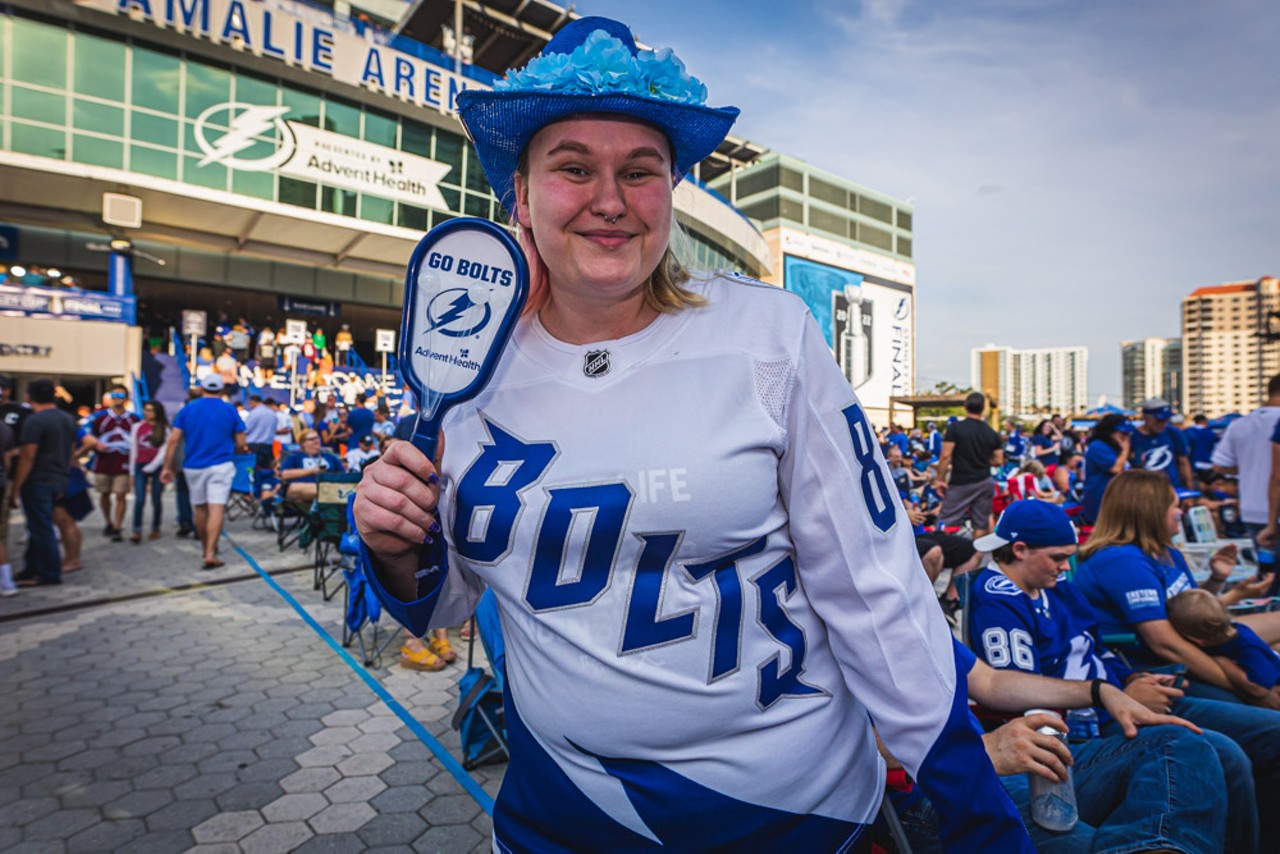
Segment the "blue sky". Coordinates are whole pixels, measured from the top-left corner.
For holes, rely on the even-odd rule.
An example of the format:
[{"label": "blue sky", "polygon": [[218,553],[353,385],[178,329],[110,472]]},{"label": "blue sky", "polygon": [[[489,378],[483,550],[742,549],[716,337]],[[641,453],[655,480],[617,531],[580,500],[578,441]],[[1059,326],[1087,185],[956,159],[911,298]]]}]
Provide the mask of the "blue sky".
[{"label": "blue sky", "polygon": [[924,388],[941,379],[968,384],[969,348],[991,342],[1018,347],[1086,345],[1090,353],[1090,399],[1120,396],[1119,340],[1179,334],[1179,300],[1195,287],[1280,273],[1280,3],[1271,0],[872,0],[841,2],[738,0],[576,0],[576,12],[619,18],[651,46],[671,46],[709,87],[712,103],[743,108],[734,133],[915,204],[918,315],[918,383]]}]

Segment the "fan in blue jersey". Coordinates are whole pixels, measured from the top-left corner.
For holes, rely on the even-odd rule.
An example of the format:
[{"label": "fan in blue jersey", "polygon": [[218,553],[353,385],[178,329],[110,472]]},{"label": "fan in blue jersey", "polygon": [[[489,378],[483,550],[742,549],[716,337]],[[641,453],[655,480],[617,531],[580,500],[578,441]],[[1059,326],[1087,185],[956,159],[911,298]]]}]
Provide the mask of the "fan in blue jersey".
[{"label": "fan in blue jersey", "polygon": [[1131,436],[1130,443],[1131,460],[1134,467],[1164,473],[1176,489],[1193,489],[1194,485],[1186,441],[1180,430],[1168,424],[1174,413],[1167,401],[1159,398],[1152,398],[1141,403],[1142,422]]},{"label": "fan in blue jersey", "polygon": [[1021,427],[1013,421],[1004,421],[1004,443],[1005,459],[1019,464],[1027,454],[1027,441],[1021,431]]},{"label": "fan in blue jersey", "polygon": [[1191,463],[1194,471],[1201,472],[1211,471],[1213,467],[1212,460],[1213,453],[1219,438],[1217,432],[1210,427],[1207,418],[1204,414],[1197,414],[1193,420],[1193,426],[1183,431],[1185,438],[1189,441]]},{"label": "fan in blue jersey", "polygon": [[1131,457],[1132,425],[1123,415],[1112,413],[1105,416],[1094,426],[1085,450],[1083,469],[1084,477],[1082,492],[1082,516],[1084,521],[1091,524],[1096,520],[1106,488],[1114,476],[1125,470]]},{"label": "fan in blue jersey", "polygon": [[[974,542],[977,549],[992,552],[996,566],[983,570],[973,584],[969,635],[979,655],[993,668],[1021,670],[1061,679],[1095,681],[1095,701],[1102,737],[1072,743],[1075,785],[1081,819],[1098,828],[1093,850],[1149,850],[1222,851],[1222,842],[1212,837],[1222,829],[1204,810],[1203,795],[1184,799],[1183,786],[1193,785],[1198,771],[1180,765],[1181,743],[1198,738],[1185,730],[1167,726],[1144,728],[1129,742],[1100,700],[1102,687],[1108,684],[1161,713],[1182,696],[1170,676],[1135,674],[1095,640],[1093,615],[1087,601],[1061,576],[1076,550],[1076,533],[1064,511],[1046,501],[1026,500],[1012,503],[1002,515],[993,533]],[[1226,773],[1229,796],[1229,850],[1253,850],[1257,840],[1252,788],[1246,780],[1249,764],[1240,748],[1230,739],[1209,730],[1198,737],[1208,741]]]},{"label": "fan in blue jersey", "polygon": [[[1141,666],[1184,664],[1188,675],[1187,696],[1174,703],[1173,712],[1208,729],[1217,730],[1237,742],[1251,760],[1264,839],[1280,836],[1280,814],[1273,808],[1280,796],[1280,711],[1246,705],[1235,692],[1220,665],[1202,649],[1179,634],[1168,619],[1167,600],[1197,585],[1182,554],[1172,546],[1172,536],[1180,531],[1182,516],[1175,492],[1163,474],[1136,470],[1117,475],[1108,489],[1095,529],[1082,551],[1083,560],[1073,579],[1096,613],[1104,635],[1127,633],[1137,635],[1129,659]],[[1236,564],[1235,546],[1226,546],[1210,560],[1211,575],[1203,587],[1216,594]],[[1245,615],[1238,619],[1271,643],[1280,637],[1279,613]],[[1259,594],[1267,580],[1239,584],[1221,596],[1226,604]]]},{"label": "fan in blue jersey", "polygon": [[505,710],[511,758],[493,814],[495,851],[845,851],[860,846],[879,806],[886,777],[869,721],[930,795],[941,816],[943,840],[954,851],[1031,851],[1030,840],[969,719],[963,678],[869,422],[802,299],[736,276],[691,275],[670,252],[674,185],[723,140],[738,110],[706,107],[706,90],[669,51],[639,50],[626,26],[604,18],[580,18],[561,29],[537,58],[493,87],[459,93],[459,112],[497,196],[515,219],[532,274],[528,304],[484,391],[443,418],[443,451],[434,466],[408,442],[395,442],[365,473],[354,508],[369,577],[388,611],[415,634],[464,621],[486,587],[494,592],[507,644]]}]

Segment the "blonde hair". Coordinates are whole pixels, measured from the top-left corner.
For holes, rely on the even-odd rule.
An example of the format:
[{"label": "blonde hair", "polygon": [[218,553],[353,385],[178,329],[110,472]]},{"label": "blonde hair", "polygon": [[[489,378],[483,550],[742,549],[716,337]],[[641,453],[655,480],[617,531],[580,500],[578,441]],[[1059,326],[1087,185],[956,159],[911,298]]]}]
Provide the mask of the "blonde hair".
[{"label": "blonde hair", "polygon": [[1085,559],[1105,547],[1119,545],[1137,545],[1147,556],[1167,562],[1172,541],[1165,519],[1169,505],[1177,497],[1169,480],[1161,471],[1131,470],[1115,476],[1105,490],[1096,524],[1088,541],[1081,550],[1081,556]]},{"label": "blonde hair", "polygon": [[1215,595],[1204,589],[1188,589],[1169,599],[1166,605],[1167,616],[1175,630],[1189,640],[1205,646],[1216,646],[1231,640],[1238,633],[1227,610]]},{"label": "blonde hair", "polygon": [[1037,460],[1029,460],[1020,467],[1020,472],[1030,472],[1038,478],[1043,477],[1046,473],[1046,469],[1044,465]]}]

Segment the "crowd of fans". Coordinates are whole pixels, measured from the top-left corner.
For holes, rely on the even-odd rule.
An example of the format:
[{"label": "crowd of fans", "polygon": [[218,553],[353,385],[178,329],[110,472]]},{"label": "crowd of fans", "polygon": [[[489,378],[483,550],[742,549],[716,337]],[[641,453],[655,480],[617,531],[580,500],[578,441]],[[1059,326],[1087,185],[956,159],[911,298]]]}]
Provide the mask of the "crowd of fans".
[{"label": "crowd of fans", "polygon": [[[1280,613],[1270,611],[1274,574],[1275,515],[1280,503],[1280,422],[1280,375],[1271,382],[1267,404],[1219,432],[1201,415],[1185,426],[1163,399],[1144,400],[1136,417],[1110,413],[1079,432],[1057,415],[1029,429],[1007,420],[999,432],[984,421],[984,396],[969,395],[965,416],[907,431],[891,424],[880,436],[890,474],[915,530],[922,563],[940,592],[943,607],[972,650],[956,652],[969,672],[970,696],[987,709],[987,751],[1042,851],[1135,850],[1133,840],[1159,838],[1170,851],[1256,851],[1280,829],[1280,820],[1266,808],[1280,791],[1280,643]],[[1060,781],[1072,765],[1080,820],[1071,832],[1050,832],[1034,824],[1028,775]],[[915,851],[937,850],[931,810],[915,791],[894,796]],[[1094,706],[1093,733],[1041,712],[1006,720],[990,710],[1070,709]],[[1207,536],[1184,523],[1198,506],[1207,509],[1216,543],[1190,563],[1181,550]],[[992,682],[983,665],[1054,678],[1055,682]],[[1145,710],[1136,718],[1119,706],[1128,699]],[[1069,747],[1048,733],[1055,729],[1072,734]],[[1082,700],[1071,688],[1087,683],[1092,697]],[[948,568],[953,574],[945,589],[939,577]]]},{"label": "crowd of fans", "polygon": [[[1259,605],[1275,578],[1271,553],[1280,471],[1270,478],[1272,454],[1280,458],[1280,383],[1274,378],[1267,404],[1219,434],[1199,415],[1183,429],[1164,400],[1145,401],[1137,419],[1111,413],[1081,432],[1056,415],[1030,427],[1007,420],[999,432],[986,422],[983,395],[970,395],[964,416],[908,430],[892,425],[879,433],[889,475],[915,532],[918,552],[958,636],[966,637],[973,652],[956,647],[973,698],[988,712],[987,752],[1039,843],[1054,850],[1113,850],[1173,814],[1178,830],[1167,838],[1171,850],[1256,850],[1280,828],[1266,806],[1280,791],[1280,614]],[[124,386],[113,386],[96,411],[71,413],[66,394],[48,380],[29,383],[27,406],[11,401],[12,383],[0,379],[0,447],[6,455],[6,506],[22,504],[27,526],[24,571],[13,574],[7,553],[0,551],[0,594],[13,595],[19,586],[54,585],[79,568],[79,523],[97,506],[103,517],[102,536],[139,545],[164,537],[162,491],[173,483],[178,511],[176,536],[201,539],[203,569],[220,567],[217,546],[238,454],[253,454],[258,500],[305,508],[315,500],[321,473],[360,471],[414,426],[413,409],[359,391],[350,402],[315,395],[296,406],[256,393],[242,402],[220,372],[205,372],[177,414],[152,400],[138,407]],[[1054,834],[1034,826],[1026,774],[1060,781],[1073,765],[1080,821],[1072,832]],[[1207,507],[1219,537],[1262,539],[1247,556],[1252,568],[1240,575],[1241,549],[1224,545],[1195,568],[1180,552],[1187,510]],[[927,801],[899,778],[894,798],[916,850],[928,851],[936,830]],[[400,657],[404,667],[438,671],[457,658],[442,630],[420,641],[406,635]],[[1052,712],[1001,720],[998,712],[1093,707],[1096,733],[1081,732]],[[233,327],[226,353],[245,343]],[[1184,797],[1160,801],[1175,784]],[[1071,733],[1069,747],[1047,728]]]},{"label": "crowd of fans", "polygon": [[[349,325],[344,323],[330,340],[321,326],[310,328],[301,336],[291,336],[284,330],[265,325],[259,330],[243,317],[232,323],[224,314],[205,343],[196,345],[193,381],[198,382],[213,374],[219,375],[227,386],[241,385],[261,388],[271,385],[277,373],[297,378],[303,390],[328,387],[336,370],[354,367],[361,364]],[[341,387],[341,392],[349,405],[358,386],[353,384],[351,390]]]}]

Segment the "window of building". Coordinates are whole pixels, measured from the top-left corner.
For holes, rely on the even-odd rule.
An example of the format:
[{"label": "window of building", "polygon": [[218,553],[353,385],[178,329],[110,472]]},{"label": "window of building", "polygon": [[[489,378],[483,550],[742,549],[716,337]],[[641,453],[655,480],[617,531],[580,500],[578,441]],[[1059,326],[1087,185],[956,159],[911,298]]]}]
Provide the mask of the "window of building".
[{"label": "window of building", "polygon": [[848,191],[831,183],[814,176],[810,176],[809,193],[812,198],[843,208],[848,205]]},{"label": "window of building", "polygon": [[317,184],[281,176],[279,180],[279,191],[278,200],[282,203],[313,209],[316,207]]},{"label": "window of building", "polygon": [[364,140],[391,148],[396,148],[398,122],[395,117],[366,108],[365,115]]},{"label": "window of building", "polygon": [[746,216],[763,222],[778,218],[779,212],[779,198],[774,195],[751,204],[742,206],[740,210]]},{"label": "window of building", "polygon": [[125,44],[79,33],[75,35],[74,52],[74,88],[77,93],[118,102],[125,101],[126,48]]},{"label": "window of building", "polygon": [[393,223],[394,204],[391,200],[367,194],[362,194],[361,198],[360,215],[362,219],[375,222],[389,224]]},{"label": "window of building", "polygon": [[896,212],[897,226],[905,230],[913,230],[913,214],[907,211],[899,210]]},{"label": "window of building", "polygon": [[124,146],[121,142],[80,134],[73,134],[72,159],[78,162],[93,165],[119,169],[124,167]]},{"label": "window of building", "polygon": [[283,116],[290,121],[294,121],[314,127],[321,127],[321,100],[317,96],[286,87],[281,89],[280,98],[282,106],[288,106],[290,111]]},{"label": "window of building", "polygon": [[[232,101],[232,87],[233,75],[226,69],[188,60],[185,64],[185,91],[183,115],[195,121],[208,108]],[[138,66],[138,53],[152,54],[152,51],[135,48],[133,76],[134,106],[141,106],[172,114],[177,114],[178,78],[176,71],[178,64],[177,58],[156,54],[163,60],[148,56],[147,64],[173,63],[174,67],[171,82],[169,71],[156,85],[157,91],[151,91],[140,77]],[[224,124],[231,119],[225,112],[211,116],[215,121]],[[141,86],[147,93],[147,102],[139,102],[138,94]]]},{"label": "window of building", "polygon": [[12,72],[15,79],[36,85],[57,89],[65,89],[67,81],[67,49],[68,37],[65,29],[13,16],[12,46],[11,50]]},{"label": "window of building", "polygon": [[432,132],[431,128],[406,119],[401,121],[401,150],[425,157],[431,157]]},{"label": "window of building", "polygon": [[327,211],[353,217],[357,215],[357,192],[325,186],[320,186],[320,209]]},{"label": "window of building", "polygon": [[201,156],[190,155],[183,158],[183,181],[216,190],[226,190],[230,171],[223,164],[214,162],[200,165]]},{"label": "window of building", "polygon": [[80,98],[76,98],[73,104],[73,115],[72,122],[75,129],[117,137],[124,137],[125,113],[122,108]]},{"label": "window of building", "polygon": [[18,85],[13,85],[10,97],[10,111],[12,116],[60,126],[64,125],[66,120],[66,99],[65,95],[43,91]]},{"label": "window of building", "polygon": [[898,254],[908,257],[912,257],[913,242],[911,238],[904,237],[900,235],[897,238],[897,250]]},{"label": "window of building", "polygon": [[782,188],[793,190],[798,193],[804,193],[804,175],[798,171],[784,167],[781,167],[780,180]]},{"label": "window of building", "polygon": [[779,183],[779,166],[775,164],[770,166],[757,169],[737,178],[735,191],[738,198],[744,198],[776,188]]},{"label": "window of building", "polygon": [[843,238],[847,238],[849,221],[842,216],[833,214],[815,206],[809,206],[809,223],[810,227],[822,230]]},{"label": "window of building", "polygon": [[323,125],[324,129],[355,138],[360,138],[360,107],[330,98],[324,102],[324,118]]},{"label": "window of building", "polygon": [[801,202],[785,197],[780,197],[779,202],[779,213],[780,217],[797,223],[803,223],[804,219],[804,206]]},{"label": "window of building", "polygon": [[859,241],[875,247],[889,251],[893,250],[893,235],[888,231],[864,224],[859,224]]},{"label": "window of building", "polygon": [[172,151],[167,151],[143,145],[131,144],[129,148],[129,163],[127,169],[156,177],[176,180],[178,176],[178,158],[176,153]]},{"label": "window of building", "polygon": [[866,216],[888,223],[893,223],[892,211],[892,207],[886,203],[860,195],[859,204],[859,212]]}]

